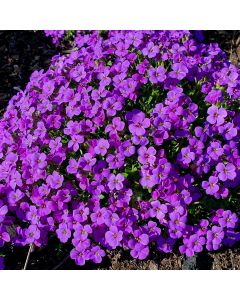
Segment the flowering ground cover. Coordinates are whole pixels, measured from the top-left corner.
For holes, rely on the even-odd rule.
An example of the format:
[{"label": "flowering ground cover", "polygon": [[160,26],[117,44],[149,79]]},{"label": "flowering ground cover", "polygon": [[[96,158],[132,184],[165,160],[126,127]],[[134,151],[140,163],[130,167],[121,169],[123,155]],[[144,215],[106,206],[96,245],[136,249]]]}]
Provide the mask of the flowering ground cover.
[{"label": "flowering ground cover", "polygon": [[[239,240],[239,207],[240,161],[239,148],[240,116],[239,99],[240,93],[239,69],[229,62],[225,53],[215,44],[206,45],[196,36],[187,31],[79,31],[75,33],[72,51],[67,55],[54,56],[48,71],[34,71],[25,89],[12,98],[0,122],[0,245],[3,253],[9,247],[30,247],[36,249],[46,246],[54,239],[58,239],[59,247],[69,249],[69,254],[78,266],[88,262],[101,263],[107,252],[119,249],[127,250],[133,258],[144,260],[154,251],[169,253],[176,251],[190,257],[203,251],[216,251],[223,246],[232,248]],[[65,32],[53,31],[45,34],[53,36],[55,43],[59,43]]]}]

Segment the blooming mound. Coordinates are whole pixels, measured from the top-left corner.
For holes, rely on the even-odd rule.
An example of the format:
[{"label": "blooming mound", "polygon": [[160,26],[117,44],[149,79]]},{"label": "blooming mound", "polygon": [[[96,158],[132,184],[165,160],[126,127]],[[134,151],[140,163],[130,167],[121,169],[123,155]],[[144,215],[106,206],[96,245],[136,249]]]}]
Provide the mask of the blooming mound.
[{"label": "blooming mound", "polygon": [[33,245],[37,247],[47,244],[50,237],[57,235],[59,242],[73,246],[69,256],[79,265],[84,265],[87,260],[100,264],[107,251],[120,247],[129,250],[132,257],[145,260],[151,247],[163,252],[169,252],[178,247],[181,253],[191,256],[206,249],[210,251],[219,249],[223,245],[232,247],[239,239],[239,211],[240,161],[239,148],[240,126],[239,100],[240,94],[240,71],[228,62],[226,56],[216,44],[207,45],[197,42],[188,31],[129,31],[87,32],[79,31],[75,39],[75,50],[66,56],[55,56],[48,70],[33,73],[25,90],[12,98],[0,124],[0,245],[5,247],[11,243],[15,246]]}]

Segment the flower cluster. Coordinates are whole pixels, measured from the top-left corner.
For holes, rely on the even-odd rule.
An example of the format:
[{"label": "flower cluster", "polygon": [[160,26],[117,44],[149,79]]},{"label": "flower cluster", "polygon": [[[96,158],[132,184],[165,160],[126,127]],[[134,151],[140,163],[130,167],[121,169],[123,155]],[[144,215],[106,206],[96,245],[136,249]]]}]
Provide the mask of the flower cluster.
[{"label": "flower cluster", "polygon": [[206,249],[210,251],[219,249],[222,245],[231,246],[240,240],[239,227],[239,200],[237,196],[240,184],[240,156],[239,152],[240,120],[239,104],[240,92],[240,71],[228,62],[226,56],[216,44],[206,45],[195,40],[188,31],[133,31],[83,32],[79,31],[75,39],[76,50],[65,56],[55,56],[48,71],[35,71],[32,75],[26,89],[12,98],[0,124],[0,246],[10,243],[23,246],[33,244],[38,247],[48,243],[49,237],[56,234],[61,243],[72,244],[70,255],[78,265],[84,265],[87,260],[100,264],[107,251],[121,247],[129,250],[132,257],[142,259],[147,257],[152,246],[165,253],[178,246],[181,253],[191,256]]},{"label": "flower cluster", "polygon": [[47,37],[51,37],[53,44],[58,45],[59,45],[61,41],[64,36],[66,31],[64,30],[45,30],[44,32]]}]

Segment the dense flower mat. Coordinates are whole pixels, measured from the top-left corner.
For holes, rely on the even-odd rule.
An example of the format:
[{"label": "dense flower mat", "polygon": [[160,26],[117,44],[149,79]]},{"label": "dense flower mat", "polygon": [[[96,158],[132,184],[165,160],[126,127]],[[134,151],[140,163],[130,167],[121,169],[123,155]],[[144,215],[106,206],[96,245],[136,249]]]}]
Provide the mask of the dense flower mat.
[{"label": "dense flower mat", "polygon": [[[232,246],[240,239],[239,226],[240,157],[239,152],[240,122],[240,108],[239,103],[240,91],[239,70],[228,62],[226,55],[219,48],[217,44],[206,45],[196,41],[188,31],[78,31],[74,43],[76,50],[65,56],[54,56],[49,70],[33,73],[26,88],[11,99],[0,125],[0,246],[30,246],[40,247],[47,244],[50,237],[57,234],[60,243],[72,244],[70,255],[78,265],[84,265],[86,261],[100,263],[105,255],[105,251],[121,247],[129,250],[132,257],[142,259],[148,257],[151,246],[163,252],[169,252],[178,249],[189,257],[206,249],[210,251],[219,249],[223,245]],[[54,35],[61,37],[64,33]]]}]

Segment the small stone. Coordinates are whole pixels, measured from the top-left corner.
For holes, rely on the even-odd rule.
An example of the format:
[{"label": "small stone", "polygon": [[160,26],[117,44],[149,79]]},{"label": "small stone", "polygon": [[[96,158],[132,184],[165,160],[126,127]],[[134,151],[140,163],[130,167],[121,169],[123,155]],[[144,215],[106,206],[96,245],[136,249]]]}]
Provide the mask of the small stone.
[{"label": "small stone", "polygon": [[197,268],[197,256],[195,255],[192,257],[187,257],[183,259],[182,268],[182,270],[196,270]]}]

